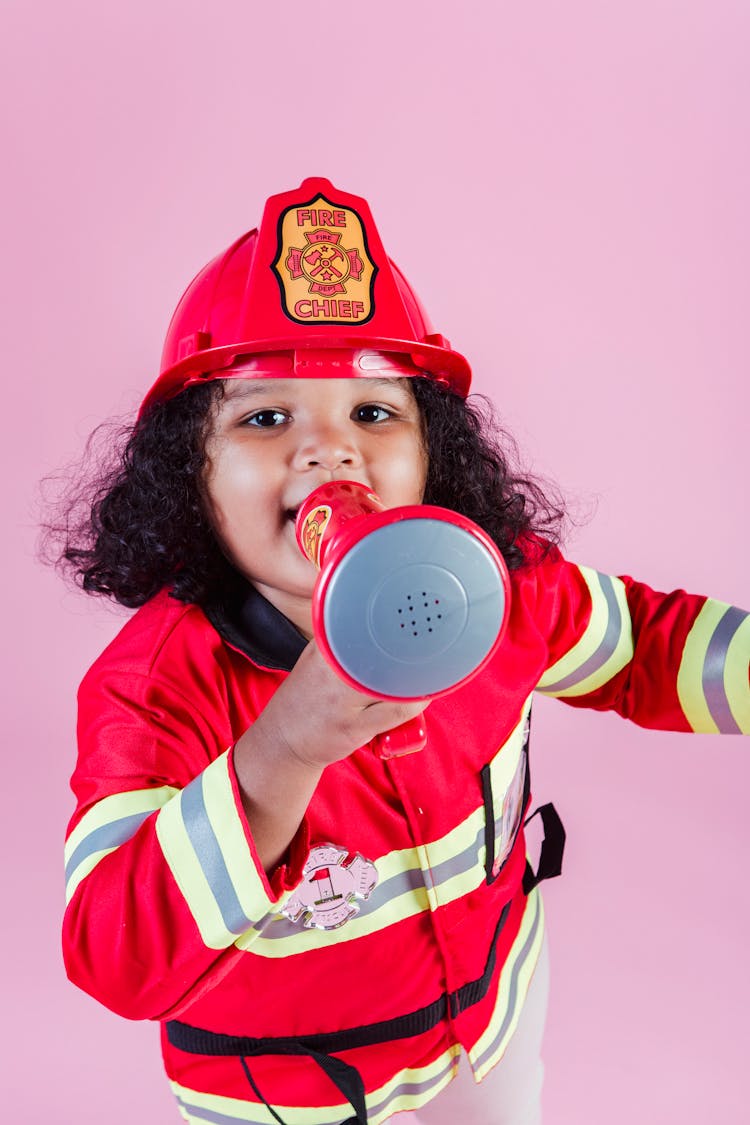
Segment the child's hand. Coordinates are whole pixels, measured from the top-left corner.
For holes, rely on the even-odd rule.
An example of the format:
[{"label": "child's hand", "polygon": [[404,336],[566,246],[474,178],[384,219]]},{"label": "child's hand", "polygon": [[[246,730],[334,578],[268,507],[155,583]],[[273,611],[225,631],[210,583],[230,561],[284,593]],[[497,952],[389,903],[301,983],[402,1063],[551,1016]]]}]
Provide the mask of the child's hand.
[{"label": "child's hand", "polygon": [[314,642],[309,643],[295,666],[249,730],[239,739],[234,752],[235,768],[243,795],[243,802],[261,861],[268,872],[279,863],[299,826],[325,767],[346,757],[380,733],[385,732],[419,715],[428,704],[424,701],[413,703],[384,701],[352,689],[330,668]]},{"label": "child's hand", "polygon": [[344,758],[382,732],[387,731],[420,714],[427,705],[424,701],[413,703],[386,701],[356,690],[346,684],[330,667],[313,640],[306,648],[288,677],[272,698],[257,721],[277,741],[279,753],[285,753],[314,768],[321,769],[333,762]]}]

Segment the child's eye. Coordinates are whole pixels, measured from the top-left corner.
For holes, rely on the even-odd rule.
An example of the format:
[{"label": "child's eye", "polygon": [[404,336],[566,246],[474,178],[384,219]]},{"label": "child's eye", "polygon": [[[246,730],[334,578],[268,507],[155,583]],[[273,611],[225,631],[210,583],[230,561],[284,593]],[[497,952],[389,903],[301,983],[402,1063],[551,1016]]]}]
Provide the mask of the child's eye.
[{"label": "child's eye", "polygon": [[288,421],[288,415],[280,410],[267,408],[255,412],[245,419],[244,424],[260,428],[271,428],[276,427]]},{"label": "child's eye", "polygon": [[392,416],[391,411],[384,407],[374,404],[365,404],[356,408],[355,413],[356,420],[360,422],[370,423],[381,422],[386,420]]}]

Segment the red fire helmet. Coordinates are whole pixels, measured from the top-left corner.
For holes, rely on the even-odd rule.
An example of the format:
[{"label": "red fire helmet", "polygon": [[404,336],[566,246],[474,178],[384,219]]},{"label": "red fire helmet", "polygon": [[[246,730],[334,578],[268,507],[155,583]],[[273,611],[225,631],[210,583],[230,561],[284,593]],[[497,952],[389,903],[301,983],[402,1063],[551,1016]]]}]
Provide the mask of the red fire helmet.
[{"label": "red fire helmet", "polygon": [[234,377],[337,377],[427,374],[463,396],[467,395],[472,373],[466,358],[451,349],[448,339],[435,332],[417,296],[396,265],[386,256],[366,200],[338,190],[325,178],[307,178],[298,189],[268,198],[260,227],[245,234],[203,268],[184,293],[170,323],[162,357],[160,375],[142,403],[141,414],[153,404],[171,398],[189,386],[212,379]]}]

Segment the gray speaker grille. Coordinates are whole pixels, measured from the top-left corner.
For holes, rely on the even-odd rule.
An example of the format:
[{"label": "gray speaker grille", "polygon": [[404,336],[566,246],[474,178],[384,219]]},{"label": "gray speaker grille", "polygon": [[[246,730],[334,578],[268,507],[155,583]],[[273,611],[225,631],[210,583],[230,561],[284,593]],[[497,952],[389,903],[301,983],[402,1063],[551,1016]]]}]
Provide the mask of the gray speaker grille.
[{"label": "gray speaker grille", "polygon": [[345,557],[336,570],[327,589],[323,613],[326,636],[334,656],[351,677],[374,693],[403,698],[435,694],[460,682],[482,661],[494,644],[503,619],[505,605],[504,588],[494,558],[474,536],[451,523],[431,518],[417,518],[388,524],[367,535]]}]

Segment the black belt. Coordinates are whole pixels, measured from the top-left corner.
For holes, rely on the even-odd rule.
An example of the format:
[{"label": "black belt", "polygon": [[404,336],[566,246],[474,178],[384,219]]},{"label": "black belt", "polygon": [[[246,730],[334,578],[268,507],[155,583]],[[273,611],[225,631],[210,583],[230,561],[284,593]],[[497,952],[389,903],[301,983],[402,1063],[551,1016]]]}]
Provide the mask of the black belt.
[{"label": "black belt", "polygon": [[[280,1125],[285,1124],[262,1095],[253,1079],[246,1061],[248,1057],[266,1054],[312,1057],[345,1097],[356,1113],[342,1125],[367,1125],[364,1083],[357,1069],[332,1055],[346,1050],[419,1035],[437,1026],[449,1014],[453,1018],[483,999],[488,991],[495,968],[498,940],[507,920],[511,905],[508,901],[503,909],[493,935],[487,960],[481,976],[417,1010],[395,1018],[334,1032],[288,1037],[268,1037],[260,1038],[228,1035],[197,1028],[178,1020],[166,1021],[167,1039],[172,1046],[183,1051],[210,1056],[238,1056],[253,1091]],[[526,894],[541,881],[560,873],[565,834],[554,806],[546,805],[539,809],[545,828],[545,838],[537,874],[527,865],[523,889]]]}]

